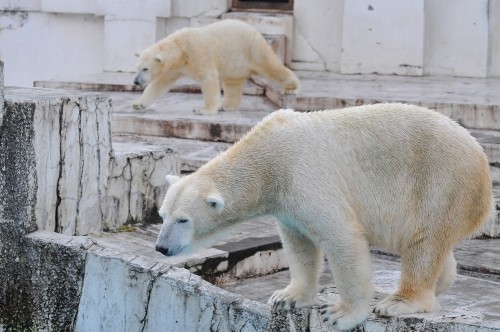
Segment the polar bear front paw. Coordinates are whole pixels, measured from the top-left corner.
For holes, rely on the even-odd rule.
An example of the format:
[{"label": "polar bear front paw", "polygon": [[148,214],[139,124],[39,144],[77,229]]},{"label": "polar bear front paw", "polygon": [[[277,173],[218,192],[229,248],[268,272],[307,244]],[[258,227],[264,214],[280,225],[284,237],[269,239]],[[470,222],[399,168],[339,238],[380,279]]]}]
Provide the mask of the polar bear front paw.
[{"label": "polar bear front paw", "polygon": [[346,309],[346,306],[341,303],[336,303],[329,305],[325,305],[320,308],[321,309],[320,313],[323,318],[323,322],[328,324],[340,330],[348,330],[353,328],[364,322],[368,316],[368,308],[357,307],[355,311]]},{"label": "polar bear front paw", "polygon": [[197,109],[193,110],[194,114],[201,115],[214,115],[218,113],[218,111],[217,109],[213,110],[201,109]]},{"label": "polar bear front paw", "polygon": [[293,89],[285,89],[284,92],[285,95],[294,95],[298,93],[299,91],[299,89],[297,88]]},{"label": "polar bear front paw", "polygon": [[133,105],[133,109],[137,110],[141,110],[146,108],[147,107],[138,100],[134,102],[133,101],[132,107]]},{"label": "polar bear front paw", "polygon": [[304,290],[291,286],[287,286],[286,288],[281,290],[275,291],[267,303],[275,309],[282,310],[289,310],[293,309],[297,307],[302,307],[312,303],[313,302],[314,294],[310,294]]}]

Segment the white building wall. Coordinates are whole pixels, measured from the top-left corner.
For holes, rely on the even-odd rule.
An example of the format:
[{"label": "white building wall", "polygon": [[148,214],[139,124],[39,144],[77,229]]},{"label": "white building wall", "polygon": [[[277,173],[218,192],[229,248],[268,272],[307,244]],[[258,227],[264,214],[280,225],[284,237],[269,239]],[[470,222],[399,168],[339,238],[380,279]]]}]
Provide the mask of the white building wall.
[{"label": "white building wall", "polygon": [[496,1],[490,1],[489,6],[489,25],[488,48],[488,76],[500,77],[500,1]]},{"label": "white building wall", "polygon": [[[481,77],[487,77],[489,26],[488,12],[489,0],[427,0],[425,12],[426,30],[426,37],[425,67],[424,74],[429,75],[435,75]],[[496,35],[500,34],[500,30],[491,30]]]},{"label": "white building wall", "polygon": [[294,5],[293,56],[292,54],[293,63],[291,65],[293,69],[304,70],[327,70],[336,72],[340,72],[340,61],[342,45],[342,32],[344,0],[318,0],[314,1],[306,0],[295,0]]},{"label": "white building wall", "polygon": [[188,26],[202,26],[226,17],[243,18],[253,24],[264,33],[279,34],[287,37],[286,64],[297,70],[324,70],[347,74],[366,73],[409,75],[441,75],[483,77],[499,77],[500,71],[500,5],[498,0],[316,0],[295,0],[294,16],[261,14],[262,19],[245,13],[230,12],[230,0],[152,0],[146,1],[124,0],[0,0],[0,59],[5,62],[5,85],[32,86],[34,80],[58,79],[109,71],[134,71],[136,62],[135,53],[180,28]]},{"label": "white building wall", "polygon": [[384,74],[413,75],[421,75],[423,63],[424,27],[424,0],[358,0],[356,1],[345,1],[344,5],[343,24],[342,28],[343,38],[341,66],[341,73],[352,74],[369,74],[373,73]]},{"label": "white building wall", "polygon": [[103,47],[104,43],[103,28],[103,19],[92,15],[60,14],[46,13],[27,11],[17,11],[15,12],[7,12],[0,16],[0,59],[5,62],[5,84],[13,86],[33,86],[33,80],[45,80],[103,71]]}]

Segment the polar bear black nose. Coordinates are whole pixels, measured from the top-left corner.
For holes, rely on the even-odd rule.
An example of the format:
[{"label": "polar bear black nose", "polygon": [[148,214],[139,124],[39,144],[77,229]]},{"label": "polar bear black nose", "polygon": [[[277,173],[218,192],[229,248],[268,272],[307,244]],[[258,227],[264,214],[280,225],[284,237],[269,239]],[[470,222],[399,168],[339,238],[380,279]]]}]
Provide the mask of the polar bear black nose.
[{"label": "polar bear black nose", "polygon": [[137,85],[141,85],[137,77],[134,79],[134,84]]},{"label": "polar bear black nose", "polygon": [[164,255],[168,256],[168,249],[158,245],[157,244],[155,249],[157,249],[155,250],[163,254]]}]

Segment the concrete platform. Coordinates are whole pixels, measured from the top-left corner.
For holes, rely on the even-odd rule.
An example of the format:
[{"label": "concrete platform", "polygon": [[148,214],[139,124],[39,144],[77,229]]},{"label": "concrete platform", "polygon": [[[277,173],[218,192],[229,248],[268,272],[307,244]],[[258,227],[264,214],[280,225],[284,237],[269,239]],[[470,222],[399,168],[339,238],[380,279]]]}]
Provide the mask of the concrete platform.
[{"label": "concrete platform", "polygon": [[[110,249],[122,255],[131,255],[148,257],[161,264],[183,267],[226,290],[238,294],[265,305],[272,292],[287,285],[289,278],[286,262],[273,218],[261,218],[237,226],[212,248],[184,256],[166,257],[154,251],[154,243],[160,228],[159,224],[129,227],[126,231],[92,237],[95,244],[104,248]],[[500,239],[468,240],[461,243],[454,252],[459,266],[459,275],[455,284],[438,298],[443,310],[423,315],[411,315],[426,320],[440,319],[454,312],[466,317],[465,321],[483,326],[493,326],[500,330],[500,266],[497,261],[500,256]],[[371,252],[374,271],[374,281],[377,292],[373,300],[373,304],[395,289],[400,273],[400,265],[396,257],[375,249]],[[320,279],[321,288],[317,298],[317,304],[336,298],[335,289],[332,285],[331,273],[326,268]],[[372,317],[389,325],[389,320]]]}]

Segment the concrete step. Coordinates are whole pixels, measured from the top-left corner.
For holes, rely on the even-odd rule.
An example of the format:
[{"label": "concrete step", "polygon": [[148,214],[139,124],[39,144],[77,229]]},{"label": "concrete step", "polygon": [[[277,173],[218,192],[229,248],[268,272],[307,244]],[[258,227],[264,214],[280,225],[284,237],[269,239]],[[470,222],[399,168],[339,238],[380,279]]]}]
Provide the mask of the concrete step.
[{"label": "concrete step", "polygon": [[132,134],[113,134],[113,148],[118,151],[125,151],[141,153],[148,151],[164,151],[171,150],[179,154],[181,164],[180,169],[181,173],[189,173],[195,171],[207,162],[229,147],[230,143],[218,142],[213,142],[167,137],[151,136]]},{"label": "concrete step", "polygon": [[245,96],[240,111],[230,112],[220,112],[216,115],[196,115],[191,111],[202,106],[203,101],[201,95],[193,94],[171,93],[154,103],[150,108],[140,111],[134,110],[130,105],[139,95],[134,93],[119,93],[113,92],[108,94],[113,99],[112,129],[116,133],[122,133],[183,138],[211,141],[234,142],[240,138],[267,115],[276,109],[275,105],[262,96]]},{"label": "concrete step", "polygon": [[266,92],[267,97],[282,108],[290,108],[301,111],[333,109],[366,104],[386,102],[401,102],[420,105],[436,110],[452,118],[465,127],[475,129],[485,129],[500,130],[500,79],[486,79],[439,77],[424,77],[365,75],[343,75],[326,72],[296,71],[301,83],[301,91],[296,95],[283,95],[280,88],[273,84],[271,85],[259,78],[254,79],[258,84],[267,85]]},{"label": "concrete step", "polygon": [[[290,108],[301,111],[333,109],[372,103],[389,102],[400,102],[416,104],[434,109],[452,118],[465,127],[472,129],[500,130],[500,79],[451,78],[447,77],[417,77],[366,75],[343,75],[324,72],[296,71],[301,83],[301,91],[296,95],[283,95],[281,87],[260,77],[254,77],[246,85],[245,95],[264,95],[275,104],[272,108]],[[83,89],[95,91],[141,91],[132,85],[133,73],[102,73],[86,77],[78,77],[66,80],[42,81],[35,82],[35,86],[41,87]],[[171,92],[199,92],[199,86],[193,81],[183,78]],[[171,93],[153,105],[152,110],[160,103],[169,105],[180,101]],[[250,102],[249,109],[259,109],[261,105],[254,105]],[[201,106],[202,97],[198,96],[199,101]]]},{"label": "concrete step", "polygon": [[[79,90],[99,92],[142,92],[143,88],[133,84],[135,73],[119,72],[106,72],[90,75],[71,77],[64,79],[43,80],[34,82],[34,87],[56,89]],[[194,80],[185,77],[178,80],[170,92],[195,93],[201,93],[200,85]],[[245,95],[264,95],[264,88],[248,80],[243,90]]]}]

